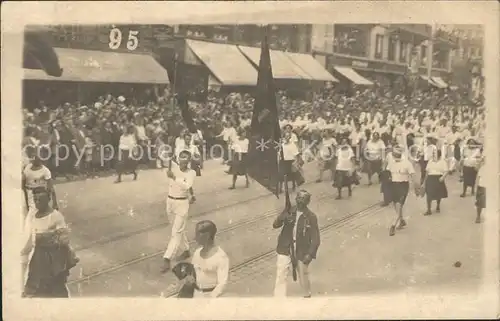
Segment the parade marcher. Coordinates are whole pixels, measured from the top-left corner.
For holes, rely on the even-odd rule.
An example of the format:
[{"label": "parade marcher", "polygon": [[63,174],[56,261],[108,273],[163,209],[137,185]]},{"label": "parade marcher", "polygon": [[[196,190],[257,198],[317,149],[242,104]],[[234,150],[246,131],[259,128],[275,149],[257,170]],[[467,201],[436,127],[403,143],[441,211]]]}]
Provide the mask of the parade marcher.
[{"label": "parade marcher", "polygon": [[246,182],[246,187],[249,188],[249,180],[247,172],[247,156],[249,145],[249,141],[247,137],[244,129],[240,128],[238,130],[238,138],[233,142],[232,146],[233,152],[233,156],[229,172],[232,176],[232,186],[228,189],[235,189],[236,180],[238,176],[245,176]]},{"label": "parade marcher", "polygon": [[422,186],[422,190],[425,190],[426,199],[427,203],[427,209],[424,215],[431,215],[432,213],[431,207],[432,201],[436,201],[436,211],[438,214],[441,210],[441,200],[448,197],[448,193],[447,188],[445,182],[446,177],[449,173],[449,169],[448,164],[442,155],[440,150],[436,150],[434,154],[427,164],[426,169],[426,175]]},{"label": "parade marcher", "polygon": [[60,212],[49,205],[50,201],[50,191],[43,187],[38,187],[32,190],[32,193],[36,207],[36,210],[31,217],[26,218],[25,231],[26,242],[21,253],[23,260],[24,284],[23,296],[34,298],[69,298],[69,293],[66,284],[70,269],[77,265],[79,260],[69,245],[69,231],[63,216]]},{"label": "parade marcher", "polygon": [[185,279],[187,283],[195,283],[194,298],[215,298],[220,296],[223,292],[228,281],[230,264],[228,256],[223,249],[215,244],[215,238],[217,231],[217,226],[211,221],[205,220],[197,223],[196,228],[196,241],[200,247],[193,254],[191,262],[193,265],[195,273],[195,277],[189,276]]},{"label": "parade marcher", "polygon": [[335,170],[335,150],[337,145],[337,141],[331,136],[331,132],[328,130],[323,130],[323,137],[321,142],[319,145],[319,150],[317,154],[318,159],[319,173],[319,177],[316,182],[321,182],[324,171],[329,170],[331,173],[331,179],[333,182]]},{"label": "parade marcher", "polygon": [[337,188],[338,193],[337,200],[342,198],[342,188],[347,187],[348,191],[348,196],[351,197],[352,195],[352,185],[354,182],[353,178],[355,174],[355,157],[354,153],[348,143],[347,139],[343,137],[341,144],[338,148],[336,152],[336,165],[335,176],[333,186]]},{"label": "parade marcher", "polygon": [[389,235],[391,236],[395,235],[396,228],[402,228],[407,225],[403,217],[403,209],[410,187],[410,182],[416,186],[415,190],[420,186],[414,183],[414,176],[415,172],[412,164],[405,156],[403,158],[404,148],[400,146],[394,146],[392,152],[392,156],[389,163],[387,165],[387,169],[390,173],[391,179],[391,195],[390,199],[394,206],[397,216],[393,224],[391,225]]},{"label": "parade marcher", "polygon": [[[280,189],[279,187],[280,194],[283,190],[283,185],[284,183],[288,184],[288,180],[292,182],[292,189],[295,190],[296,184],[293,165],[294,165],[294,162],[300,162],[301,160],[300,152],[298,148],[296,143],[291,140],[292,137],[291,132],[285,132],[284,134],[282,146],[283,158],[280,163],[280,169],[282,178],[280,182]],[[285,175],[286,177],[286,183],[285,180]]]},{"label": "parade marcher", "polygon": [[287,293],[287,279],[291,267],[294,281],[296,280],[297,272],[304,297],[308,298],[311,297],[311,287],[308,269],[311,262],[316,256],[320,243],[320,233],[316,215],[308,208],[311,198],[311,194],[304,190],[300,190],[296,197],[296,205],[290,209],[286,209],[277,217],[273,223],[273,228],[277,229],[281,228],[276,249],[277,255],[277,271],[274,292],[274,296],[279,297],[284,297]]},{"label": "parade marcher", "polygon": [[392,146],[388,145],[386,149],[386,156],[383,163],[382,168],[382,170],[380,176],[381,187],[381,192],[383,195],[383,200],[381,204],[382,207],[388,206],[391,202],[391,181],[390,172],[391,171],[387,170],[387,166],[392,160]]},{"label": "parade marcher", "polygon": [[[136,158],[135,153],[138,147],[136,136],[135,127],[132,125],[127,125],[125,131],[120,138],[119,149],[120,156],[119,163],[117,167],[117,173],[118,177],[115,183],[120,183],[122,180],[122,175],[128,173],[133,173],[133,179],[136,180],[138,176],[137,171],[137,167],[138,163]],[[140,152],[144,152],[142,148]]]},{"label": "parade marcher", "polygon": [[231,122],[227,121],[224,124],[224,128],[220,134],[216,137],[221,137],[223,140],[223,163],[225,164],[229,161],[230,157],[230,151],[231,143],[237,135],[235,128],[232,126]]},{"label": "parade marcher", "polygon": [[467,188],[470,187],[472,195],[474,195],[475,191],[474,189],[476,184],[477,169],[481,155],[480,148],[475,140],[471,138],[467,142],[462,152],[462,162],[461,166],[463,175],[463,191],[461,195],[462,198],[466,196]]},{"label": "parade marcher", "polygon": [[479,168],[476,180],[476,200],[475,204],[476,208],[476,218],[475,223],[481,223],[481,217],[482,211],[486,206],[486,188],[485,186],[486,174],[485,157],[482,157],[481,162],[480,160]]},{"label": "parade marcher", "polygon": [[58,209],[58,205],[55,191],[52,180],[52,175],[49,169],[42,164],[41,157],[44,158],[44,152],[50,152],[43,147],[38,147],[37,150],[32,157],[32,162],[24,168],[22,175],[22,185],[27,199],[28,211],[28,215],[33,214],[36,210],[36,206],[33,194],[33,190],[36,188],[44,188],[51,194],[52,208]]},{"label": "parade marcher", "polygon": [[190,256],[189,245],[186,230],[191,194],[189,192],[193,185],[196,175],[195,171],[189,168],[189,164],[191,160],[191,153],[186,150],[179,152],[178,159],[178,165],[171,161],[171,167],[167,171],[167,175],[169,179],[169,185],[168,194],[166,202],[166,209],[167,215],[171,217],[172,225],[172,231],[171,238],[163,257],[164,262],[160,272],[164,273],[171,269],[171,262],[181,246],[184,250],[178,259],[182,260],[186,259]]},{"label": "parade marcher", "polygon": [[363,166],[368,178],[368,184],[371,185],[372,183],[372,176],[377,173],[379,176],[382,168],[382,161],[384,152],[386,147],[383,141],[381,140],[378,132],[374,132],[371,139],[366,143],[364,151],[364,162]]},{"label": "parade marcher", "polygon": [[425,177],[426,171],[426,167],[429,161],[433,156],[437,149],[436,144],[437,140],[433,134],[427,134],[422,142],[422,146],[420,146],[420,150],[418,160],[420,168],[421,173],[420,180],[420,185],[422,185]]}]

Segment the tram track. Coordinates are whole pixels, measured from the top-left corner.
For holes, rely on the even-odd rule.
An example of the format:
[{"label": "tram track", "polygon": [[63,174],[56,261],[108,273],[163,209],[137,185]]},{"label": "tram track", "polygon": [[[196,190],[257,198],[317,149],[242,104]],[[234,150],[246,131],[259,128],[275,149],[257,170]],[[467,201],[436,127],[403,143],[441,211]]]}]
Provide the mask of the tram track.
[{"label": "tram track", "polygon": [[[132,237],[136,235],[153,231],[169,226],[170,222],[166,220],[163,222],[156,222],[145,226],[139,229],[132,230],[114,234],[108,237],[102,238],[74,247],[75,251],[87,250],[93,247],[105,245],[114,242]],[[237,200],[233,202],[205,210],[189,216],[192,218],[200,218],[214,213],[223,210],[239,205],[248,204],[258,200],[275,196],[265,193],[243,200]],[[314,185],[315,181],[310,181],[301,186],[307,186]],[[205,193],[208,194],[213,193],[213,191]]]},{"label": "tram track", "polygon": [[[111,266],[86,275],[82,275],[78,278],[69,282],[68,285],[77,285],[95,278],[99,276],[114,272],[122,269],[159,256],[163,254],[164,248],[147,254],[143,254],[132,259]],[[218,231],[219,234],[226,234],[231,232],[254,224],[275,216],[282,210],[280,209],[273,209],[255,217],[238,222]],[[315,198],[318,202],[332,197],[331,189],[327,189]],[[242,204],[242,202],[239,202],[226,207]],[[303,185],[315,184],[312,181]],[[190,246],[194,245],[195,241],[191,241]],[[263,196],[258,196],[254,200],[261,198]],[[210,213],[218,210],[218,209],[210,211]],[[201,215],[193,216],[194,217],[198,217]],[[373,206],[377,206],[378,204],[372,205]],[[264,197],[269,195],[268,193]],[[340,219],[341,220],[346,219],[344,218]],[[203,215],[210,214],[207,213]],[[137,232],[133,234],[138,234]]]}]

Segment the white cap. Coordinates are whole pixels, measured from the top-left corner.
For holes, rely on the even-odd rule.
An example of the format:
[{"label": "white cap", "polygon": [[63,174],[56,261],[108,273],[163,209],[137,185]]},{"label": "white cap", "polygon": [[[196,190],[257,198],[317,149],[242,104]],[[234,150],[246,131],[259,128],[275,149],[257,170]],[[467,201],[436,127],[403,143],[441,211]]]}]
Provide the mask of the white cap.
[{"label": "white cap", "polygon": [[102,103],[98,102],[97,102],[93,105],[95,106],[93,107],[98,109],[102,107]]},{"label": "white cap", "polygon": [[125,100],[126,99],[122,96],[119,96],[118,99],[119,102],[124,102]]}]

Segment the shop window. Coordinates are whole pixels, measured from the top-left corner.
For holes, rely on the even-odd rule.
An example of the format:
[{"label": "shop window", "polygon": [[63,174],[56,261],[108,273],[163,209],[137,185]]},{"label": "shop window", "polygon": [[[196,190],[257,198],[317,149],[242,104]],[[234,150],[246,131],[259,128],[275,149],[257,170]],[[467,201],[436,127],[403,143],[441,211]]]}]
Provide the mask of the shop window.
[{"label": "shop window", "polygon": [[375,48],[375,58],[378,59],[382,59],[383,55],[383,46],[384,36],[382,35],[376,35]]}]

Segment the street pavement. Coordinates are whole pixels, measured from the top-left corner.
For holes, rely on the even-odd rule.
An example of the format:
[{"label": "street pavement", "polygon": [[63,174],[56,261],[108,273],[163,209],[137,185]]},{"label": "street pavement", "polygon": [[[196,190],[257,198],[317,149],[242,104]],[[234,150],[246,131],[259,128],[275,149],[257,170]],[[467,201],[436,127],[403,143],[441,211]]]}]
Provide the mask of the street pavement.
[{"label": "street pavement", "polygon": [[[171,227],[165,214],[166,181],[164,170],[141,171],[138,182],[127,178],[120,184],[113,184],[113,177],[57,184],[56,189],[59,196],[61,209],[72,229],[72,243],[81,259],[80,264],[72,270],[69,287],[73,297],[108,296],[142,296],[151,297],[172,295],[179,286],[172,274],[161,275],[159,271],[162,253],[169,239]],[[473,222],[473,199],[458,199],[459,191],[450,188],[450,198],[443,205],[443,214],[422,218],[424,199],[410,199],[408,203],[409,227],[391,238],[387,234],[393,213],[392,209],[375,207],[352,219],[322,233],[322,243],[318,259],[312,266],[313,287],[317,295],[345,291],[390,289],[402,282],[398,278],[385,281],[387,272],[380,267],[381,262],[389,261],[400,264],[397,258],[401,257],[408,262],[404,267],[423,270],[421,266],[407,265],[416,260],[439,258],[443,250],[441,245],[451,247],[447,254],[456,249],[453,236],[461,235],[460,241],[468,240],[470,244],[461,249],[477,245],[477,260],[480,264],[480,236],[471,233],[471,227],[479,229]],[[271,296],[275,273],[273,252],[278,232],[271,227],[274,217],[283,209],[284,199],[278,199],[254,182],[249,188],[244,188],[244,178],[240,178],[237,190],[228,190],[231,178],[220,163],[208,161],[201,177],[195,183],[196,202],[191,208],[187,234],[191,241],[194,236],[194,226],[201,219],[211,219],[218,225],[219,232],[217,241],[229,255],[232,267],[242,266],[232,271],[226,296]],[[336,193],[329,182],[313,183],[317,175],[315,162],[305,165],[306,187],[313,195],[312,209],[318,215],[320,226],[325,226],[350,214],[361,211],[380,201],[379,184],[369,187],[363,184],[356,188],[352,199],[334,200]],[[463,210],[467,209],[470,220],[448,221],[452,209],[464,217]],[[247,260],[267,252],[272,253],[248,264]],[[369,278],[360,276],[364,268],[375,276]],[[403,273],[399,268],[393,267],[391,276]],[[461,272],[473,266],[464,262]],[[414,253],[425,253],[419,257],[407,256]],[[297,291],[292,284],[291,296]],[[417,248],[414,239],[423,246]],[[361,235],[371,234],[368,240]],[[428,224],[435,219],[437,224]]]},{"label": "street pavement", "polygon": [[[392,208],[374,208],[370,213],[339,228],[326,231],[321,234],[321,243],[317,259],[311,263],[310,275],[312,284],[313,296],[326,296],[368,294],[398,291],[420,292],[437,294],[463,291],[472,292],[478,290],[481,281],[483,241],[482,232],[482,224],[487,224],[487,220],[481,224],[475,224],[474,197],[459,198],[460,186],[455,177],[451,177],[448,184],[449,198],[443,201],[441,213],[430,216],[423,216],[425,209],[425,199],[410,195],[405,207],[408,226],[391,237],[387,233],[395,214]],[[232,297],[261,297],[272,296],[274,286],[276,257],[273,256],[243,276],[234,275],[235,282],[229,284],[225,296]],[[292,281],[290,276],[288,296],[302,296],[299,284]],[[453,265],[458,261],[462,262],[460,268]]]}]

